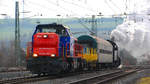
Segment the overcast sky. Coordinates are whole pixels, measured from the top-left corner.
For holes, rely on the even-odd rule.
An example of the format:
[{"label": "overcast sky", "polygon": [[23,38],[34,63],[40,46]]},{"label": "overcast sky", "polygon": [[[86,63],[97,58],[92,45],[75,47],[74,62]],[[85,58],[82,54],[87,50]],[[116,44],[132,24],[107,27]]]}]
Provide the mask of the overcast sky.
[{"label": "overcast sky", "polygon": [[[61,15],[61,17],[85,17],[90,16],[94,14],[95,15],[99,14],[100,11],[103,15],[111,15],[118,14],[122,14],[125,12],[130,13],[134,11],[137,11],[137,7],[136,6],[141,3],[143,3],[142,0],[24,0],[24,2],[23,4],[23,0],[0,0],[0,14],[8,14],[6,15],[14,19],[15,9],[15,1],[19,1],[20,11],[21,12],[23,12],[24,11],[29,13],[23,13],[25,14],[20,13],[20,17],[31,17],[38,18],[36,17],[46,18],[50,18],[59,17],[56,15]],[[0,15],[0,18],[3,18],[7,16]]]}]

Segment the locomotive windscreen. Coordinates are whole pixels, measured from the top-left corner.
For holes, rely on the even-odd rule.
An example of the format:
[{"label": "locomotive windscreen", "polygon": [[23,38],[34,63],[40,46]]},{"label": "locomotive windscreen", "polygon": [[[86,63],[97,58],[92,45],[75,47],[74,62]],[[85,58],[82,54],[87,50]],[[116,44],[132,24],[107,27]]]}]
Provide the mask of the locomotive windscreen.
[{"label": "locomotive windscreen", "polygon": [[68,35],[68,34],[64,26],[55,24],[41,24],[43,25],[38,25],[36,28],[35,34],[38,33],[51,33],[51,32],[55,33],[59,35],[65,36]]}]

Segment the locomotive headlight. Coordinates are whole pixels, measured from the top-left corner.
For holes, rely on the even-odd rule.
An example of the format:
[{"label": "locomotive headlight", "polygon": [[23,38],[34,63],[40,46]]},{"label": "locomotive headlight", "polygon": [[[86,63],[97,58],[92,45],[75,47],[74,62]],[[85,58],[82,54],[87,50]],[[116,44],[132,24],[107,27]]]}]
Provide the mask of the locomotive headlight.
[{"label": "locomotive headlight", "polygon": [[47,38],[49,36],[47,35],[43,35],[44,38]]},{"label": "locomotive headlight", "polygon": [[33,54],[33,57],[38,57],[38,55],[37,54]]},{"label": "locomotive headlight", "polygon": [[55,57],[55,54],[51,54],[51,57]]}]

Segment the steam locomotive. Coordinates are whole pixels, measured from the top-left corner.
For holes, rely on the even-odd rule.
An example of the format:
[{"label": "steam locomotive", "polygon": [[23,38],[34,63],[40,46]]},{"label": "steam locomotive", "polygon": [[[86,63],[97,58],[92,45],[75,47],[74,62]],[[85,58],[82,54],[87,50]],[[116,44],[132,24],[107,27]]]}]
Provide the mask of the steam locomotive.
[{"label": "steam locomotive", "polygon": [[79,36],[77,39],[73,37],[71,33],[69,28],[61,24],[51,23],[53,24],[41,24],[37,25],[32,37],[32,42],[28,42],[27,49],[27,54],[26,58],[27,64],[27,69],[36,74],[56,74],[64,72],[72,72],[80,70],[91,70],[101,68],[108,68],[117,67],[119,66],[121,62],[120,58],[118,54],[118,46],[112,41],[107,41],[94,36],[86,35]]}]

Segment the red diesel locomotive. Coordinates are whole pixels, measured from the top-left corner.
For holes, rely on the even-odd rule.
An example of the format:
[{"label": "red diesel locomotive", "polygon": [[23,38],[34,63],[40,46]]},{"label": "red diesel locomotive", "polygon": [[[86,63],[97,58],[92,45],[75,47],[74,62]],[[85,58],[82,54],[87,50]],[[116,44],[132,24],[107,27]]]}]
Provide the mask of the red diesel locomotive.
[{"label": "red diesel locomotive", "polygon": [[27,53],[27,69],[34,73],[39,74],[43,73],[44,74],[52,74],[67,71],[69,70],[70,71],[72,70],[73,71],[80,68],[81,66],[81,56],[82,48],[79,44],[75,43],[77,42],[75,38],[72,37],[70,32],[69,28],[67,28],[62,25],[57,24],[53,23],[55,24],[42,24],[37,26],[32,38],[33,38],[31,43],[30,41],[28,44]]}]

